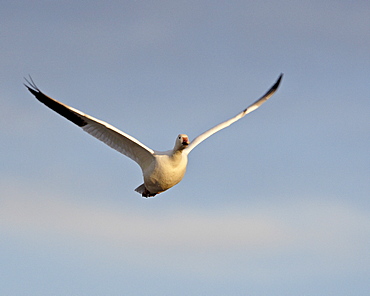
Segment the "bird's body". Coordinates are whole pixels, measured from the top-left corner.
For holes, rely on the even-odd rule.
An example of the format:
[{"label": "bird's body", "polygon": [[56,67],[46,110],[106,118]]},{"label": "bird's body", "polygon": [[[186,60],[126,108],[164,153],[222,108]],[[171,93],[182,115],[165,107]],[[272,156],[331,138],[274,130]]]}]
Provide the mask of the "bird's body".
[{"label": "bird's body", "polygon": [[185,175],[190,151],[207,138],[218,131],[230,125],[256,109],[274,94],[280,83],[282,74],[277,81],[266,94],[234,117],[216,126],[205,132],[196,138],[190,143],[187,135],[183,134],[179,134],[176,139],[174,149],[164,152],[155,151],[149,148],[131,136],[119,130],[107,123],[90,116],[76,109],[55,100],[47,96],[39,90],[32,80],[26,86],[31,93],[41,102],[80,127],[85,131],[138,163],[142,170],[144,183],[134,190],[138,192],[144,197],[151,197],[162,192],[167,190],[180,182]]},{"label": "bird's body", "polygon": [[154,193],[158,194],[159,193],[165,191],[170,188],[179,183],[183,178],[185,174],[187,166],[188,160],[187,153],[183,153],[183,151],[175,151],[171,150],[165,153],[156,152],[154,155],[154,159],[148,167],[143,169],[143,173],[144,183],[137,188],[136,191],[142,194],[144,193],[150,195]]}]

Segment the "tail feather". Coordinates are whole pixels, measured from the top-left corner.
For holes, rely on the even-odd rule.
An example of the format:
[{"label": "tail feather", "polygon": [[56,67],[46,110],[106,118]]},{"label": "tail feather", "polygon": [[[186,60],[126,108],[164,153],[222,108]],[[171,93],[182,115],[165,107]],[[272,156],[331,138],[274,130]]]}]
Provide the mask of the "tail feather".
[{"label": "tail feather", "polygon": [[141,194],[143,194],[146,190],[145,186],[146,185],[142,184],[136,188],[135,191]]},{"label": "tail feather", "polygon": [[142,195],[142,197],[153,197],[158,193],[150,193],[146,188],[144,184],[142,184],[136,188],[135,191]]}]

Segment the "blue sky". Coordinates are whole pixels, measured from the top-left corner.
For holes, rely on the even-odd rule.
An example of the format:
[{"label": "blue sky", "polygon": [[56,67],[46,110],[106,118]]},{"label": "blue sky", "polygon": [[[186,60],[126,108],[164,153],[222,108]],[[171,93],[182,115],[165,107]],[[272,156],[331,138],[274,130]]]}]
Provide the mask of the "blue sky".
[{"label": "blue sky", "polygon": [[[0,73],[1,151],[0,184],[0,295],[344,295],[368,295],[370,270],[370,182],[369,139],[370,79],[370,3],[365,1],[34,1],[7,1],[0,11],[1,62]],[[144,199],[132,190],[142,183],[141,172],[134,162],[104,145],[35,100],[22,85],[24,77],[30,74],[38,86],[47,94],[88,114],[108,122],[156,150],[172,149],[177,134],[186,133],[192,139],[207,129],[239,112],[265,92],[275,81],[282,71],[284,76],[280,89],[265,105],[230,127],[212,136],[192,151],[186,176],[180,184],[153,199]]]}]

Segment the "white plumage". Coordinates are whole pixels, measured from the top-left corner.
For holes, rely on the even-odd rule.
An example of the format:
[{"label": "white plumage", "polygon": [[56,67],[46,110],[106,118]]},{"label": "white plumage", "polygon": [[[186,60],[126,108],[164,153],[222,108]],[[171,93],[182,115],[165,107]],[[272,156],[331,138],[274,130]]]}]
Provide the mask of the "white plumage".
[{"label": "white plumage", "polygon": [[32,94],[42,103],[82,128],[86,132],[138,163],[142,170],[144,183],[135,189],[138,192],[144,197],[150,197],[160,193],[172,187],[181,181],[186,171],[188,160],[188,154],[199,144],[213,134],[227,127],[243,117],[247,114],[255,110],[271,97],[277,89],[282,78],[282,73],[276,82],[263,96],[234,117],[226,121],[219,124],[198,136],[190,143],[187,135],[181,134],[176,137],[174,149],[164,152],[155,151],[149,148],[133,137],[119,130],[113,126],[103,121],[99,120],[80,111],[51,98],[42,93],[32,80],[26,82],[30,85],[25,85]]}]

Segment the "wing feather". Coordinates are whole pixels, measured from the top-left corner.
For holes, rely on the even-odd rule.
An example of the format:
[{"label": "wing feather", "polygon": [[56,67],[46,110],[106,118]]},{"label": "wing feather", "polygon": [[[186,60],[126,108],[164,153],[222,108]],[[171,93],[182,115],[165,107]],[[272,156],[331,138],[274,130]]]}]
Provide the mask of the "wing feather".
[{"label": "wing feather", "polygon": [[184,149],[184,152],[188,153],[203,141],[215,133],[229,126],[233,123],[244,117],[247,114],[255,110],[259,107],[265,102],[274,94],[278,87],[281,81],[283,74],[281,74],[275,84],[260,98],[241,112],[232,118],[221,123],[203,133],[194,139],[187,148]]},{"label": "wing feather", "polygon": [[31,79],[31,82],[27,81],[29,85],[24,84],[30,92],[41,102],[53,110],[80,127],[86,132],[103,142],[112,148],[132,159],[139,164],[141,168],[146,167],[153,159],[154,151],[143,144],[133,137],[123,132],[111,125],[105,122],[88,115],[74,108],[64,104],[48,96],[41,92]]}]

